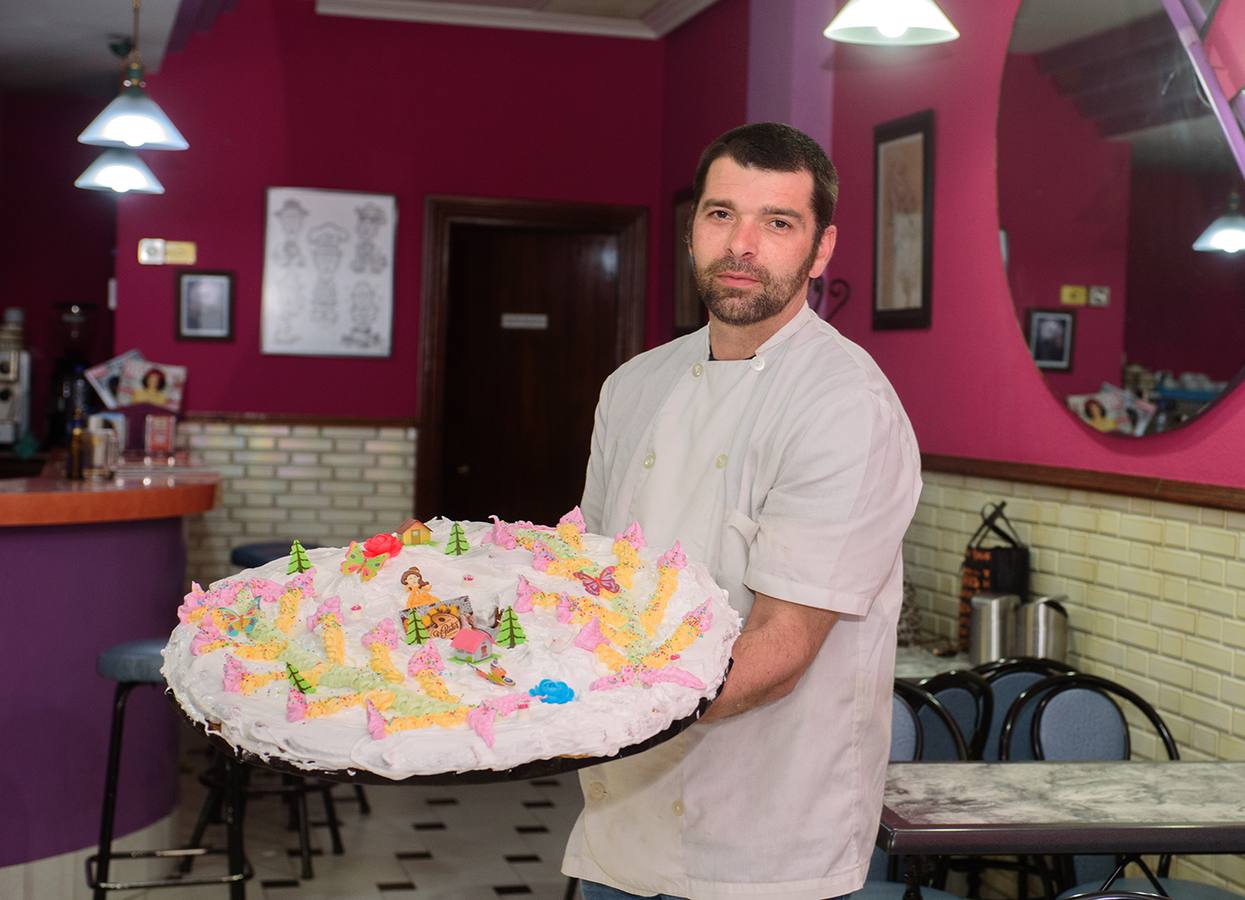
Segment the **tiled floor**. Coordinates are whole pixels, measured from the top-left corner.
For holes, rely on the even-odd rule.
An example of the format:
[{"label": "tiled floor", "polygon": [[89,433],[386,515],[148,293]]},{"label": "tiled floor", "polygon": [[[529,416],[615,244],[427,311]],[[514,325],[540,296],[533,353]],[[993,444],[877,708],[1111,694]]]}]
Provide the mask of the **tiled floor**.
[{"label": "tiled floor", "polygon": [[[497,897],[528,897],[540,900],[563,900],[568,882],[558,871],[564,844],[582,803],[576,775],[531,781],[452,787],[367,786],[370,815],[361,815],[351,786],[337,786],[334,792],[345,853],[333,856],[320,798],[310,795],[314,878],[301,881],[297,831],[286,831],[286,809],[278,797],[255,798],[248,806],[245,825],[246,850],[255,873],[246,890],[249,900],[363,900],[490,900]],[[205,792],[195,776],[207,764],[206,752],[195,745],[185,753],[178,835],[188,839]],[[160,900],[201,900],[228,895],[225,887],[198,887],[159,890],[125,895]],[[223,826],[212,826],[207,841],[224,845]],[[203,863],[205,872],[224,871],[220,856]],[[279,782],[276,774],[256,772],[256,782]]]}]

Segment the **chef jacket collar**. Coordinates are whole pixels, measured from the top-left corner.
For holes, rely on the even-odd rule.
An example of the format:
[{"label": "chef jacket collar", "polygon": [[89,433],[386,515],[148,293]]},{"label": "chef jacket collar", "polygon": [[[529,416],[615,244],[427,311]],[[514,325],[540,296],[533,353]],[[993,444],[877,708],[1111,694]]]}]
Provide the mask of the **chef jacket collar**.
[{"label": "chef jacket collar", "polygon": [[[740,361],[752,360],[780,344],[796,332],[812,318],[816,315],[806,302],[801,310],[787,323],[761,345],[752,356]],[[705,326],[705,335],[708,361],[720,361],[713,355],[708,326]]]}]

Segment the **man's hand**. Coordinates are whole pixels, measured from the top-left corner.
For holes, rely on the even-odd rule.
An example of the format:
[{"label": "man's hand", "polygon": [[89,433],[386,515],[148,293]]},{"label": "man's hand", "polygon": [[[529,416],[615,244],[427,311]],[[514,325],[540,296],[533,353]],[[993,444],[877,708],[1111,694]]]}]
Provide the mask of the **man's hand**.
[{"label": "man's hand", "polygon": [[702,721],[720,720],[778,700],[790,693],[817,654],[838,617],[837,613],[782,600],[757,592],[752,611],[732,651],[733,666],[720,694],[702,717]]}]

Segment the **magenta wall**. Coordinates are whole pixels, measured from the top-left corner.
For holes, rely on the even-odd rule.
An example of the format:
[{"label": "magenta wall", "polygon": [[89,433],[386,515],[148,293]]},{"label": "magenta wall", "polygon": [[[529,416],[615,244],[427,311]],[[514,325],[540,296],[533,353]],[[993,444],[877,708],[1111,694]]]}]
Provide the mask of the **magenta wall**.
[{"label": "magenta wall", "polygon": [[1205,40],[1210,60],[1217,71],[1220,84],[1227,96],[1232,98],[1245,87],[1245,34],[1245,0],[1221,0],[1214,20]]},{"label": "magenta wall", "polygon": [[721,0],[666,37],[663,130],[661,141],[662,176],[661,243],[658,258],[658,321],[649,320],[650,343],[658,343],[670,338],[674,288],[673,254],[678,251],[670,213],[677,193],[691,187],[696,165],[705,146],[724,132],[746,121],[748,71],[745,65],[720,65],[719,59],[747,60],[749,45],[749,0]]},{"label": "magenta wall", "polygon": [[[1124,339],[1130,174],[1128,144],[1102,139],[1094,122],[1081,117],[1072,101],[1061,96],[1052,79],[1040,72],[1032,55],[1010,55],[1005,65],[998,131],[998,154],[1000,226],[1008,232],[1010,261],[1007,275],[1019,323],[1026,323],[1029,309],[1074,310],[1076,319],[1070,372],[1047,372],[1048,385],[1059,395],[1096,392],[1104,381],[1120,385]],[[1108,286],[1112,293],[1108,307],[1060,307],[1060,288],[1063,284]]]},{"label": "magenta wall", "polygon": [[1134,173],[1131,239],[1134,250],[1129,259],[1130,308],[1126,344],[1131,359],[1153,369],[1202,372],[1217,380],[1232,380],[1245,362],[1245,258],[1194,251],[1191,243],[1214,218],[1223,213],[1229,190],[1242,186],[1240,177],[1208,175],[1196,178],[1184,172],[1159,169],[1140,169]]},{"label": "magenta wall", "polygon": [[[168,191],[164,196],[122,198],[118,219],[118,276],[117,349],[139,346],[151,359],[191,366],[186,403],[191,410],[287,412],[374,417],[416,415],[422,213],[430,193],[658,206],[662,176],[663,44],[655,42],[314,16],[312,3],[246,2],[220,17],[210,34],[193,38],[184,52],[169,55],[149,89],[192,143],[189,152],[146,155]],[[274,184],[396,193],[400,217],[395,263],[394,355],[389,359],[365,360],[260,356],[259,318],[265,188]],[[173,269],[137,266],[134,247],[141,236],[198,241],[199,267],[236,271],[236,341],[226,344],[176,342],[173,338]],[[657,340],[664,324],[656,314],[656,266],[650,268],[649,340]],[[656,251],[658,229],[650,218],[650,252]]]},{"label": "magenta wall", "polygon": [[[925,452],[1091,469],[1245,487],[1239,449],[1245,445],[1245,391],[1236,391],[1192,425],[1172,433],[1136,441],[1095,434],[1074,419],[1048,389],[1030,359],[1017,323],[998,249],[995,134],[999,89],[1012,21],[1020,1],[945,0],[941,5],[963,34],[954,44],[911,50],[842,47],[837,56],[833,151],[844,181],[839,219],[840,239],[832,272],[850,281],[857,295],[834,323],[867,348],[896,384]],[[877,123],[927,108],[936,111],[936,159],[933,324],[928,331],[872,332],[869,325],[872,211],[872,127]]]},{"label": "magenta wall", "polygon": [[93,339],[85,349],[91,359],[105,359],[112,347],[112,319],[105,307],[108,279],[112,276],[116,205],[111,194],[76,189],[72,183],[100,151],[77,143],[76,137],[109,100],[62,95],[12,92],[0,95],[0,208],[9,212],[12,224],[0,245],[0,308],[21,307],[26,314],[26,344],[32,350],[33,422],[41,437],[52,365],[64,348],[64,332],[55,305],[68,302],[95,302],[99,308]]}]

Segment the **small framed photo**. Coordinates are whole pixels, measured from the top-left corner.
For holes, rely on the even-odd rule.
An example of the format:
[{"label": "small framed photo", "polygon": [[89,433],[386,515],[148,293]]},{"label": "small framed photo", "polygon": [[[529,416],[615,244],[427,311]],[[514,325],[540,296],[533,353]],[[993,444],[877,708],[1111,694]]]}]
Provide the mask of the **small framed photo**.
[{"label": "small framed photo", "polygon": [[1075,311],[1066,310],[1028,309],[1026,334],[1028,344],[1038,369],[1071,372],[1075,330]]},{"label": "small framed photo", "polygon": [[176,303],[175,337],[179,340],[205,340],[228,341],[233,339],[233,311],[234,277],[232,272],[214,271],[184,270],[176,273]]},{"label": "small framed photo", "polygon": [[934,117],[931,109],[910,116],[874,126],[874,272],[872,326],[875,330],[929,328],[931,323],[933,236],[933,175]]}]

